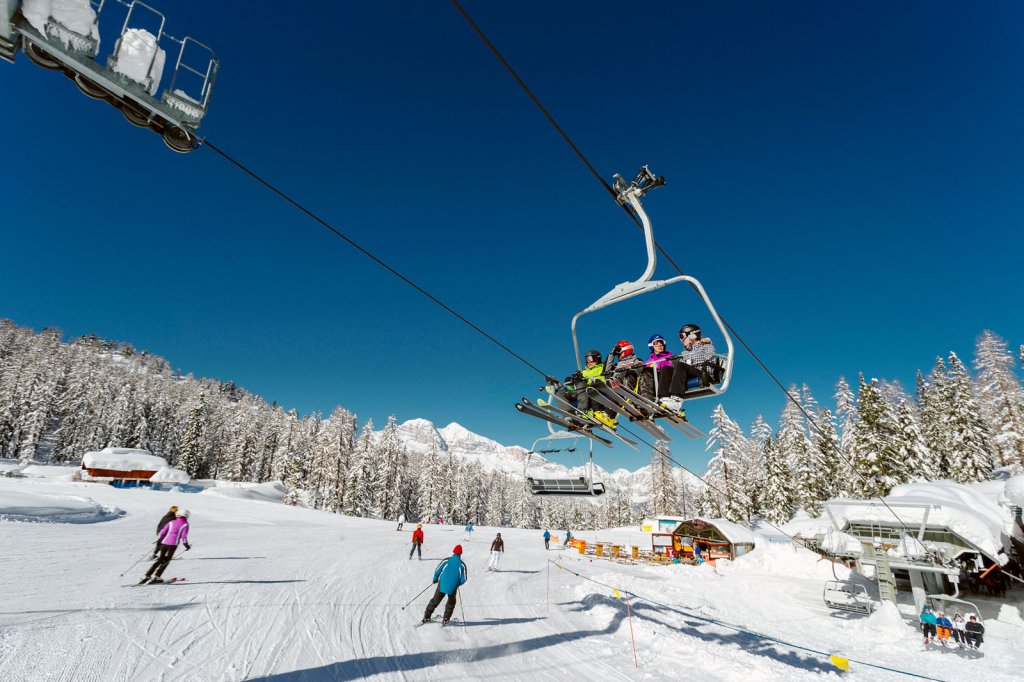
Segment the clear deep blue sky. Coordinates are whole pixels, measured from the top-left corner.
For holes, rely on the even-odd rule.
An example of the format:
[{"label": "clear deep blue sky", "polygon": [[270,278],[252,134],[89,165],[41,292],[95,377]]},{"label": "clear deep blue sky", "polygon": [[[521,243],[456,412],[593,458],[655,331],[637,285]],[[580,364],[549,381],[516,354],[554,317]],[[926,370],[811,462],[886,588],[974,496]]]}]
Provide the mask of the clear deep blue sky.
[{"label": "clear deep blue sky", "polygon": [[[828,404],[836,378],[863,373],[913,384],[914,371],[953,349],[969,358],[976,334],[989,327],[1017,346],[1024,340],[1020,300],[1024,94],[1024,6],[1016,2],[664,2],[629,8],[621,2],[499,3],[464,0],[469,11],[603,175],[631,175],[644,163],[669,182],[646,199],[657,238],[682,267],[702,280],[721,311],[785,383],[806,383]],[[540,377],[218,158],[209,148],[182,157],[165,149],[156,135],[129,126],[115,109],[84,98],[71,82],[20,57],[16,66],[0,63],[3,157],[0,315],[37,329],[59,326],[68,338],[91,332],[160,354],[181,370],[231,381],[303,414],[341,404],[365,419],[424,417],[442,426],[452,421],[503,443],[529,445],[545,426],[512,410],[520,395],[535,396]],[[223,64],[203,134],[540,367],[561,377],[574,369],[569,318],[616,283],[639,276],[646,262],[640,235],[448,2],[295,2],[256,13],[251,2],[163,2],[172,35],[190,33],[215,48]],[[583,319],[582,344],[605,351],[622,337],[642,346],[654,331],[672,338],[683,321],[711,324],[693,293],[680,287]],[[760,412],[775,424],[785,399],[747,354],[739,352],[733,388],[721,402],[744,427]],[[617,448],[598,459],[605,466],[640,467],[651,453]],[[675,442],[672,453],[693,467],[704,467],[703,443]],[[705,429],[716,400],[703,400],[688,409],[692,422]],[[104,25],[107,49],[116,38]]]}]

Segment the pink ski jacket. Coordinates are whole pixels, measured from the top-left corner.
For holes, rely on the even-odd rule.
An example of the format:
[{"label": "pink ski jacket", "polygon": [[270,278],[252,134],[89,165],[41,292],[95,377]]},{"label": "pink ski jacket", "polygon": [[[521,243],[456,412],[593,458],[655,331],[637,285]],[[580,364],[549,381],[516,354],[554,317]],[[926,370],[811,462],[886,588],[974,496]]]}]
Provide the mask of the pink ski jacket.
[{"label": "pink ski jacket", "polygon": [[176,517],[175,519],[165,524],[158,535],[158,539],[165,545],[177,545],[183,542],[187,542],[187,538],[189,527],[187,519],[183,517]]}]

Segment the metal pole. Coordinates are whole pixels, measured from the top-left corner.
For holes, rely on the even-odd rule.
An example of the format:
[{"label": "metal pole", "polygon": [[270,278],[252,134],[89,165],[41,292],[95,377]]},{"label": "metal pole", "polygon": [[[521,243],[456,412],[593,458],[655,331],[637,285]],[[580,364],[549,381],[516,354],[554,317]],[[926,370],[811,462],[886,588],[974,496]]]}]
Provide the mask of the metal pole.
[{"label": "metal pole", "polygon": [[126,573],[132,570],[137,564],[141,562],[149,556],[151,556],[151,550],[145,554],[137,560],[127,569],[118,576],[123,577]]},{"label": "metal pole", "polygon": [[401,607],[401,610],[405,610],[407,606],[408,606],[425,592],[434,584],[432,583],[419,593],[412,598],[411,600]]}]

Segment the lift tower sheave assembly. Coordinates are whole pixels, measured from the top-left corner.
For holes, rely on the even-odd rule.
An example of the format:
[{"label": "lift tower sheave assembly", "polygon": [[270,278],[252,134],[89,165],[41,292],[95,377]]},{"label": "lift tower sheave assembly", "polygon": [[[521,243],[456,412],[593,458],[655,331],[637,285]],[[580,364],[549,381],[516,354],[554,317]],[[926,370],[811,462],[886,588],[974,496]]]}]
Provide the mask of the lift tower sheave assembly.
[{"label": "lift tower sheave assembly", "polygon": [[[20,50],[34,63],[47,70],[61,71],[88,97],[106,102],[118,109],[131,124],[158,132],[169,149],[182,153],[189,152],[200,144],[197,132],[206,115],[220,63],[209,47],[189,36],[179,39],[164,31],[166,19],[162,13],[140,0],[75,0],[57,5],[36,0],[0,0],[0,58],[13,63]],[[117,41],[101,41],[100,14],[112,7],[125,11]],[[105,64],[100,63],[99,47],[114,42]],[[173,64],[169,74],[165,74],[165,62]],[[104,23],[104,31],[115,25]]]}]

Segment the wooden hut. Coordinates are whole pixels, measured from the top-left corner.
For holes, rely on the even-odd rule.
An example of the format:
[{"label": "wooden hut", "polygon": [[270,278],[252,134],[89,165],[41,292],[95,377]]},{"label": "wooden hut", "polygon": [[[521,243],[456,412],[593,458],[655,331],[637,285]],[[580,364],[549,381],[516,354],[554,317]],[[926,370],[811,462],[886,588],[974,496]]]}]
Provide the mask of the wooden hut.
[{"label": "wooden hut", "polygon": [[148,450],[109,447],[99,451],[86,453],[82,460],[81,477],[82,481],[104,482],[119,487],[125,487],[150,484],[150,478],[159,471],[168,468],[167,462],[162,457],[154,456]]},{"label": "wooden hut", "polygon": [[756,536],[752,531],[737,524],[723,519],[694,518],[681,522],[672,532],[672,550],[681,560],[694,560],[698,550],[704,559],[712,562],[720,558],[732,560],[753,550],[755,546]]}]

